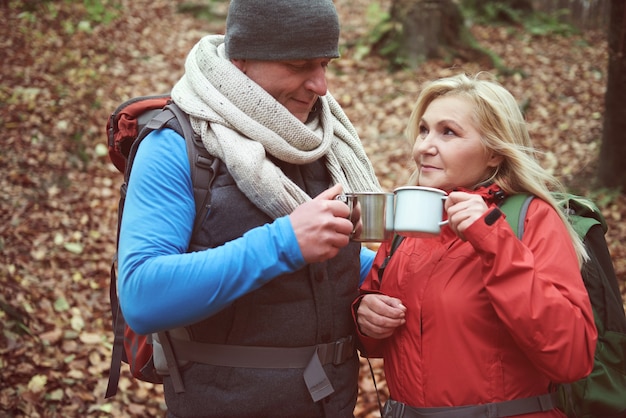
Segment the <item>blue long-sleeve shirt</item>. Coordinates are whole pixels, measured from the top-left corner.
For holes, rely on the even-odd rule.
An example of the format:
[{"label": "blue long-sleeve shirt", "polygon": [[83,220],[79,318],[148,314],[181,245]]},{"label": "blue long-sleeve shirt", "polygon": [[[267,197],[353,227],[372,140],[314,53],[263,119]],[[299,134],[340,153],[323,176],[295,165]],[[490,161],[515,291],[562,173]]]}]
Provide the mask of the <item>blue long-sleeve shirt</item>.
[{"label": "blue long-sleeve shirt", "polygon": [[[195,205],[188,158],[184,139],[173,130],[164,129],[149,134],[139,148],[132,169],[123,216],[119,247],[119,297],[124,316],[130,327],[138,333],[145,334],[192,324],[213,315],[243,295],[257,289],[279,275],[296,271],[304,266],[305,262],[288,215],[270,223],[250,230],[241,237],[216,248],[190,253],[186,252],[191,235],[195,213]],[[374,252],[363,246],[360,258],[360,276],[362,282],[373,264]]]}]

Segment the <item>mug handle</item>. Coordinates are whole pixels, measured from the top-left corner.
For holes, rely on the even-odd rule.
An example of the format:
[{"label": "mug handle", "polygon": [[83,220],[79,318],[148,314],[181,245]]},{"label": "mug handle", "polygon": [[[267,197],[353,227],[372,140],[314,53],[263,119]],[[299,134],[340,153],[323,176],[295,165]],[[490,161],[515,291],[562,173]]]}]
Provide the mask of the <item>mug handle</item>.
[{"label": "mug handle", "polygon": [[[440,221],[438,224],[440,227],[445,225],[448,224],[448,220],[446,219],[447,220]],[[442,196],[441,195],[442,201],[443,201],[447,200],[448,196],[446,195]]]},{"label": "mug handle", "polygon": [[354,198],[351,202],[350,199],[347,195],[343,194],[342,194],[335,196],[335,200],[337,200],[341,201],[346,204],[349,208],[349,214],[347,218],[348,220],[352,221],[352,216],[355,203]]}]

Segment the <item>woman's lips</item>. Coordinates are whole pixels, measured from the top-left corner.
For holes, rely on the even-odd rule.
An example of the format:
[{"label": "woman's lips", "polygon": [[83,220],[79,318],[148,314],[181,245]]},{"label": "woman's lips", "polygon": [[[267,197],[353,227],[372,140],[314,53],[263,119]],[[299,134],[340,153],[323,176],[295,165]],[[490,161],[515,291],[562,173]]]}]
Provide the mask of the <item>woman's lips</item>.
[{"label": "woman's lips", "polygon": [[421,166],[420,170],[424,172],[435,171],[439,170],[440,169],[434,166],[428,165],[421,165]]}]

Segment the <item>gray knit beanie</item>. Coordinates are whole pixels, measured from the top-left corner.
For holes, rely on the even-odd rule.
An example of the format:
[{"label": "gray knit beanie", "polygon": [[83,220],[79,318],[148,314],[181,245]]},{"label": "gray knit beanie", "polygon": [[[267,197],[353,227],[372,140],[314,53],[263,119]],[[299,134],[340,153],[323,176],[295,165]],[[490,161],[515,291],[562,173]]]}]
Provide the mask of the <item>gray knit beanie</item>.
[{"label": "gray knit beanie", "polygon": [[245,59],[271,61],[322,58],[338,58],[339,25],[338,16],[332,0],[231,0],[226,24],[225,45],[227,56],[231,59]]}]

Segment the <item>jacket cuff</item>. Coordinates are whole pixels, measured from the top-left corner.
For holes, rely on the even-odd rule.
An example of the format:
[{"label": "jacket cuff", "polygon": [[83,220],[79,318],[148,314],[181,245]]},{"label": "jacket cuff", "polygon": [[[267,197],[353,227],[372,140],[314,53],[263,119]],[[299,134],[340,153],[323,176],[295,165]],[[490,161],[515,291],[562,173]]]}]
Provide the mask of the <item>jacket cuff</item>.
[{"label": "jacket cuff", "polygon": [[506,215],[496,206],[494,205],[488,210],[468,228],[465,232],[466,239],[471,242],[472,241],[476,242],[481,240],[493,232],[493,227],[506,218]]},{"label": "jacket cuff", "polygon": [[[365,291],[352,303],[352,314],[358,338],[356,343],[356,347],[363,358],[382,358],[380,347],[382,346],[382,340],[373,338],[363,334],[359,327],[357,320],[357,311],[364,295],[372,293],[381,294],[383,292],[375,291]],[[366,346],[372,348],[371,350],[367,350]]]}]

